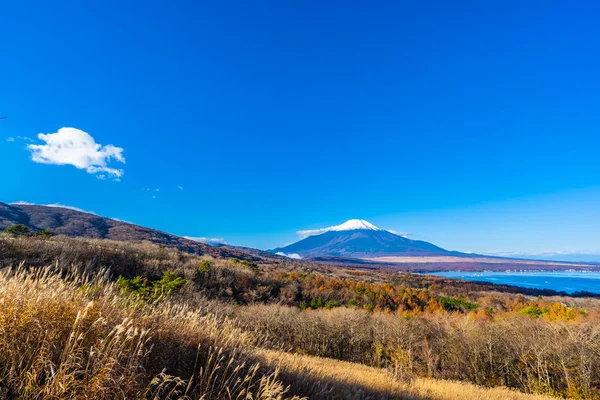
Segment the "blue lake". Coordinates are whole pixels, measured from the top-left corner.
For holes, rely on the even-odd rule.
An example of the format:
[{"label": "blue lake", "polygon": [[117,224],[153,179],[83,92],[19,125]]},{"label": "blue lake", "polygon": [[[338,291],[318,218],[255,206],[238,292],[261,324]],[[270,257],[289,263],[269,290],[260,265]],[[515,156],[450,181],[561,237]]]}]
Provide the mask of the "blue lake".
[{"label": "blue lake", "polygon": [[549,289],[571,293],[577,291],[586,291],[600,294],[600,272],[471,272],[454,271],[448,272],[431,273],[433,275],[475,281],[482,281],[500,284],[504,284],[529,288],[542,289]]}]

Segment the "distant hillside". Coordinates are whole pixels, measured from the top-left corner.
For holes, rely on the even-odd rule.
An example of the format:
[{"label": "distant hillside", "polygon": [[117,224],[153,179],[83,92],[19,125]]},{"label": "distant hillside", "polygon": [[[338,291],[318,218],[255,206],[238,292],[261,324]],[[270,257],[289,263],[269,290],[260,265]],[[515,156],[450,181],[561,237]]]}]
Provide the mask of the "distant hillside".
[{"label": "distant hillside", "polygon": [[124,241],[147,241],[164,246],[177,248],[183,251],[199,254],[208,254],[218,257],[228,257],[249,258],[249,254],[245,252],[226,247],[214,247],[188,239],[160,231],[67,208],[48,206],[17,204],[6,204],[0,202],[0,232],[10,225],[23,224],[33,231],[48,229],[55,234],[78,237],[108,239]]}]

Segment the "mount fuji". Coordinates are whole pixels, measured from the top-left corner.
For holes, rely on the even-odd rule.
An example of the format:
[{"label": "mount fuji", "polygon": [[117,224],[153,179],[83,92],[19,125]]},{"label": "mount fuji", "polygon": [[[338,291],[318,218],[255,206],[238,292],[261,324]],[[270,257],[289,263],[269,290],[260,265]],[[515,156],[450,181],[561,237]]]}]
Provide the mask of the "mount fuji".
[{"label": "mount fuji", "polygon": [[305,238],[297,242],[283,247],[270,250],[270,252],[289,255],[298,255],[303,258],[309,258],[327,256],[337,257],[364,258],[396,256],[468,256],[464,254],[446,250],[428,242],[408,239],[396,233],[379,228],[365,220],[357,219],[351,219],[340,225],[315,230],[301,231],[297,232]]}]

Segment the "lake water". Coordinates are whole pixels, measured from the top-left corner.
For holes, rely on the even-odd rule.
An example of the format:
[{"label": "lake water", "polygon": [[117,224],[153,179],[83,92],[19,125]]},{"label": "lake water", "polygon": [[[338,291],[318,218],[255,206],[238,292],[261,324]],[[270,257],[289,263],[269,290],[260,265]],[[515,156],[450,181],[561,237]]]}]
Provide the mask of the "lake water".
[{"label": "lake water", "polygon": [[600,272],[469,272],[453,271],[451,272],[442,272],[430,274],[451,278],[455,278],[473,281],[482,281],[500,284],[504,284],[537,289],[549,289],[571,293],[577,291],[586,291],[600,294]]}]

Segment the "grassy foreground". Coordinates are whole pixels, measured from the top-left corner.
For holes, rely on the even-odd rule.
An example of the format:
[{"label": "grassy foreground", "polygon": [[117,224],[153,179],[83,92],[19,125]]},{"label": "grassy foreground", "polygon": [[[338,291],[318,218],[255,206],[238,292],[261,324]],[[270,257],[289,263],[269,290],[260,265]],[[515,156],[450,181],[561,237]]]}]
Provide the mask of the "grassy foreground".
[{"label": "grassy foreground", "polygon": [[459,398],[514,399],[541,398],[502,389],[482,389],[466,384],[425,379],[401,382],[386,374],[385,370],[344,362],[290,354],[262,349],[263,342],[259,336],[240,329],[234,322],[223,316],[221,303],[195,298],[193,304],[165,299],[149,302],[120,294],[115,284],[107,281],[102,273],[84,279],[78,273],[66,274],[52,267],[27,270],[22,268],[0,271],[0,399],[115,399],[119,398],[178,399],[333,399],[337,398],[378,399],[406,398],[423,399]]},{"label": "grassy foreground", "polygon": [[482,400],[524,400],[543,399],[548,400],[552,397],[526,394],[506,388],[484,388],[462,382],[420,378],[406,382],[396,379],[383,369],[371,367],[359,364],[311,356],[291,354],[283,352],[259,349],[255,353],[263,363],[280,369],[280,375],[285,377],[301,386],[305,381],[319,381],[322,385],[308,385],[307,389],[311,391],[311,398],[334,399],[369,399],[373,398],[396,399],[436,399],[463,400],[467,399]]}]

